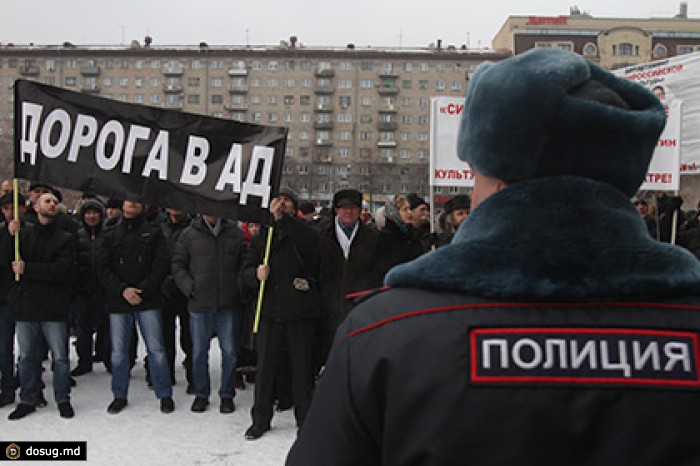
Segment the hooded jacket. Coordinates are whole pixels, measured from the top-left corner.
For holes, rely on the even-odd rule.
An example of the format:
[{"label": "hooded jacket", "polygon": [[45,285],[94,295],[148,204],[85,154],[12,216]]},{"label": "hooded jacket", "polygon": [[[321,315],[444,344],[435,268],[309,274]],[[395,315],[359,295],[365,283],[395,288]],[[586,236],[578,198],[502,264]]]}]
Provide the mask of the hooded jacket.
[{"label": "hooded jacket", "polygon": [[[87,199],[81,206],[79,212],[79,216],[81,223],[81,227],[78,231],[78,270],[76,282],[76,288],[78,293],[85,295],[103,294],[104,290],[99,278],[99,251],[103,246],[104,241],[103,236],[103,226],[105,218],[105,210],[103,204],[99,201],[95,199]],[[88,226],[85,222],[85,214],[88,209],[94,209],[100,214],[100,222],[94,227]]]},{"label": "hooded jacket", "polygon": [[699,343],[700,323],[700,263],[687,250],[650,239],[643,222],[624,194],[609,185],[582,178],[561,176],[516,183],[484,200],[461,225],[452,244],[390,270],[385,282],[393,288],[358,305],[339,329],[329,363],[317,387],[311,408],[287,460],[287,465],[404,465],[408,464],[473,465],[700,465],[700,415]]}]

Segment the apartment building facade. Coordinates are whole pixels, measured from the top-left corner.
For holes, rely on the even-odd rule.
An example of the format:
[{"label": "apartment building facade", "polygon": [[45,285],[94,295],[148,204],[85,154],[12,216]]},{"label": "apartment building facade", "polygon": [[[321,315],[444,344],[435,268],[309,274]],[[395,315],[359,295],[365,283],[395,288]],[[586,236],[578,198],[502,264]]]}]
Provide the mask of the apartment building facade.
[{"label": "apartment building facade", "polygon": [[[18,77],[110,99],[258,124],[289,127],[289,132],[282,183],[298,190],[302,198],[326,203],[337,190],[350,187],[358,189],[377,205],[397,194],[413,192],[428,195],[430,98],[436,96],[464,96],[470,74],[482,61],[503,59],[509,54],[470,50],[438,44],[420,49],[356,48],[351,44],[341,48],[314,48],[302,46],[293,37],[277,46],[209,46],[204,43],[191,47],[154,47],[148,37],[142,45],[134,41],[130,46],[113,47],[77,46],[67,43],[57,46],[29,46],[7,45],[0,47],[0,162],[5,171],[0,176],[10,176],[13,132],[13,84]],[[456,189],[442,188],[436,194],[452,194]]]}]

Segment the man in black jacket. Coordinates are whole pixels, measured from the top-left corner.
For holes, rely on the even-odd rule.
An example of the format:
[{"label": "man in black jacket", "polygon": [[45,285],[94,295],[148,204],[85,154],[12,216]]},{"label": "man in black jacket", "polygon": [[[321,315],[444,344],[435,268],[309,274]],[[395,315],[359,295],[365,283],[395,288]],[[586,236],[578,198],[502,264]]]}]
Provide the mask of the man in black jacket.
[{"label": "man in black jacket", "polygon": [[[187,307],[187,298],[180,290],[173,279],[172,270],[163,283],[164,300],[162,313],[164,342],[168,359],[169,368],[172,381],[175,385],[176,327],[176,320],[179,320],[180,347],[185,355],[183,362],[187,384],[186,392],[193,395],[194,389],[192,371],[192,341],[190,331],[189,315]],[[167,244],[170,257],[172,259],[175,244],[184,230],[190,225],[192,218],[188,213],[177,209],[166,208],[167,220],[160,224]]]},{"label": "man in black jacket", "polygon": [[126,200],[123,205],[123,217],[120,223],[105,232],[104,239],[105,247],[100,250],[100,268],[101,278],[106,294],[106,307],[110,314],[110,334],[112,349],[111,359],[112,371],[112,390],[114,399],[107,409],[110,414],[117,414],[126,407],[130,373],[129,354],[133,325],[137,322],[147,349],[149,366],[156,396],[160,401],[160,406],[163,413],[173,412],[172,387],[163,339],[161,316],[162,294],[162,283],[170,268],[167,249],[161,228],[147,223],[143,204]]},{"label": "man in black jacket", "polygon": [[227,220],[208,215],[202,215],[193,221],[191,226],[185,229],[174,247],[172,262],[173,277],[181,291],[188,299],[193,350],[192,356],[195,396],[190,410],[194,412],[204,412],[209,402],[211,387],[208,364],[210,343],[213,336],[217,335],[221,352],[221,384],[219,390],[221,413],[232,413],[235,408],[233,401],[236,358],[235,327],[240,324],[241,297],[239,290],[240,274],[247,248],[243,234],[236,224]]},{"label": "man in black jacket", "polygon": [[471,77],[457,143],[457,154],[476,172],[471,211],[451,244],[391,270],[384,281],[393,288],[355,307],[339,332],[300,435],[287,460],[287,465],[353,465],[460,464],[538,466],[581,465],[700,465],[700,396],[700,294],[700,263],[686,250],[651,239],[629,200],[643,181],[666,118],[661,104],[653,94],[636,83],[613,75],[575,54],[553,49],[537,49],[494,64],[482,64]]},{"label": "man in black jacket", "polygon": [[[103,242],[104,207],[98,199],[88,198],[81,205],[79,213],[82,227],[78,232],[78,276],[76,282],[77,295],[76,300],[78,327],[76,346],[78,357],[78,365],[70,373],[74,376],[79,376],[92,371],[93,359],[93,335],[96,331],[103,333],[105,326],[100,324],[106,317],[104,295],[104,290],[99,279],[98,271],[99,267],[98,254]],[[104,356],[105,351],[109,346],[105,339],[104,335],[100,335],[95,346],[96,351]],[[100,342],[104,348],[99,348]]]},{"label": "man in black jacket", "polygon": [[[15,322],[7,303],[7,297],[14,280],[13,275],[9,267],[1,267],[0,272],[0,408],[14,403],[16,386],[14,353],[15,333]],[[0,209],[6,221],[0,222],[0,235],[7,234],[7,221],[12,220],[14,216],[13,201],[13,194],[11,190],[0,196]],[[21,220],[26,210],[25,199],[23,195],[19,194],[19,217]]]},{"label": "man in black jacket", "polygon": [[319,296],[318,283],[319,263],[318,234],[312,227],[296,217],[298,197],[290,188],[282,188],[278,197],[271,200],[269,207],[274,219],[272,224],[273,232],[269,265],[262,264],[269,229],[253,238],[244,267],[243,277],[247,286],[256,289],[261,281],[266,281],[256,345],[258,353],[255,389],[255,399],[252,411],[253,424],[245,433],[246,439],[255,440],[270,429],[275,393],[275,379],[286,348],[292,375],[292,395],[297,426],[301,426],[309,406],[313,382],[312,359],[312,345],[319,312]]},{"label": "man in black jacket", "polygon": [[[19,375],[20,379],[20,404],[9,416],[10,420],[20,419],[34,412],[41,390],[41,362],[43,354],[38,348],[44,340],[50,351],[52,360],[54,395],[61,417],[70,418],[75,414],[70,403],[70,373],[68,353],[68,322],[72,280],[76,251],[75,238],[58,227],[55,221],[58,201],[52,193],[40,195],[35,204],[38,224],[21,226],[18,220],[9,221],[7,230],[11,234],[3,236],[2,263],[6,266],[11,266],[12,272],[20,277],[20,281],[13,284],[8,297],[8,303],[16,322],[16,333],[20,351]],[[13,238],[16,233],[20,235],[20,260],[12,260]]]}]

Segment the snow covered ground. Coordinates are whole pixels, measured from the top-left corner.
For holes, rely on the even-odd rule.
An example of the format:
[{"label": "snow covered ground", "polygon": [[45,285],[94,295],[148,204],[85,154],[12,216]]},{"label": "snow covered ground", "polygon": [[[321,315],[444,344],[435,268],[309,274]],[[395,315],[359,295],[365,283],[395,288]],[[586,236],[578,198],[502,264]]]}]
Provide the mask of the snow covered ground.
[{"label": "snow covered ground", "polygon": [[[73,419],[64,419],[59,416],[53,397],[51,372],[48,361],[44,363],[45,396],[49,404],[23,419],[14,421],[7,420],[7,416],[14,408],[15,404],[0,409],[0,441],[87,441],[87,463],[98,465],[217,465],[252,466],[282,465],[296,434],[295,421],[291,410],[275,414],[270,431],[256,441],[244,440],[244,432],[251,424],[250,411],[253,400],[253,385],[247,384],[246,390],[238,390],[235,398],[236,410],[233,414],[220,414],[217,391],[220,378],[218,341],[213,339],[210,355],[210,370],[214,394],[210,399],[209,409],[203,413],[194,413],[189,410],[194,395],[187,395],[184,370],[181,364],[182,354],[178,355],[176,373],[177,384],[172,388],[176,409],[172,414],[161,414],[158,401],[145,382],[145,371],[141,362],[132,371],[127,408],[118,415],[107,414],[106,409],[111,400],[110,377],[102,363],[95,363],[93,372],[76,378],[77,386],[72,389],[71,398],[76,414]],[[71,368],[76,367],[75,354],[71,345]],[[56,461],[48,464],[86,464],[83,462],[65,462]],[[139,360],[145,353],[145,349],[139,345]]]}]

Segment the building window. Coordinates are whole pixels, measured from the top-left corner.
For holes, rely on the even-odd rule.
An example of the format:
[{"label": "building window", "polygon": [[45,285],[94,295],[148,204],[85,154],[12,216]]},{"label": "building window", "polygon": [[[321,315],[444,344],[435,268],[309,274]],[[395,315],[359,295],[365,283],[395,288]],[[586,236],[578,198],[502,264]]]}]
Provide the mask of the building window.
[{"label": "building window", "polygon": [[436,90],[443,91],[441,90],[445,90],[446,84],[445,86],[445,81],[441,80],[437,80],[439,81],[436,81]]},{"label": "building window", "polygon": [[294,70],[296,66],[296,62],[292,60],[289,60],[285,62],[285,66],[286,70]]},{"label": "building window", "polygon": [[338,122],[343,123],[351,123],[352,121],[352,115],[348,113],[342,113],[338,114]]},{"label": "building window", "polygon": [[372,97],[366,96],[365,96],[361,98],[361,102],[360,102],[362,106],[371,106],[373,101]]},{"label": "building window", "polygon": [[160,96],[156,94],[154,94],[150,96],[150,101],[152,104],[156,104],[160,102]]},{"label": "building window", "polygon": [[348,131],[342,131],[338,133],[338,140],[342,141],[346,141],[350,140],[351,136],[351,133]]},{"label": "building window", "polygon": [[278,62],[276,61],[270,61],[268,64],[268,69],[271,71],[276,71],[278,67]]},{"label": "building window", "polygon": [[680,55],[692,53],[697,49],[695,47],[688,45],[680,45],[678,46],[677,47],[677,54]]},{"label": "building window", "polygon": [[352,80],[346,79],[344,79],[339,81],[339,86],[337,86],[341,89],[348,89],[352,88]]},{"label": "building window", "polygon": [[73,87],[76,86],[77,81],[76,77],[66,77],[65,80],[65,86],[69,87]]},{"label": "building window", "polygon": [[360,87],[363,89],[369,89],[373,88],[373,80],[371,79],[362,79],[360,83]]},{"label": "building window", "polygon": [[[72,69],[76,68],[77,63],[75,59],[67,59],[65,63],[67,69]],[[16,60],[10,60],[9,63],[9,67],[11,68],[15,68],[17,67]]]},{"label": "building window", "polygon": [[428,88],[428,81],[426,80],[419,80],[418,84],[418,88],[421,90],[427,90]]},{"label": "building window", "polygon": [[223,87],[223,79],[221,78],[212,78],[212,87],[218,88]]},{"label": "building window", "polygon": [[373,122],[372,121],[372,116],[367,114],[363,114],[360,118],[360,122],[365,124]]},{"label": "building window", "polygon": [[301,87],[303,88],[307,88],[311,87],[311,80],[309,79],[302,79],[300,83]]},{"label": "building window", "polygon": [[223,97],[224,96],[215,94],[211,96],[211,103],[214,104],[222,104],[223,102]]},{"label": "building window", "polygon": [[190,69],[199,69],[201,65],[201,64],[200,60],[191,60],[190,63]]},{"label": "building window", "polygon": [[664,58],[668,55],[668,49],[662,44],[658,44],[654,47],[653,52],[653,57],[657,59]]},{"label": "building window", "polygon": [[284,98],[284,104],[287,105],[293,105],[295,101],[295,99],[293,95],[285,95]]},{"label": "building window", "polygon": [[416,152],[417,158],[422,159],[426,158],[427,155],[426,150],[422,149],[418,149]]},{"label": "building window", "polygon": [[261,96],[257,95],[253,95],[255,96],[251,96],[251,104],[256,105],[262,104],[261,103]]},{"label": "building window", "polygon": [[351,96],[339,96],[339,105],[344,109],[349,107],[351,103]]},{"label": "building window", "polygon": [[129,79],[125,77],[121,78],[120,77],[119,84],[122,87],[127,87]]},{"label": "building window", "polygon": [[361,65],[361,70],[364,71],[372,71],[373,67],[372,63],[370,62],[362,62]]},{"label": "building window", "polygon": [[429,71],[430,67],[428,63],[420,63],[419,67],[420,71]]},{"label": "building window", "polygon": [[200,100],[200,96],[196,94],[192,94],[187,96],[187,103],[190,104],[199,104]]},{"label": "building window", "polygon": [[372,132],[360,132],[359,135],[359,139],[367,141],[372,139]]},{"label": "building window", "polygon": [[352,69],[352,63],[350,62],[340,62],[339,66],[340,70],[347,71],[353,70]]},{"label": "building window", "polygon": [[276,105],[277,101],[277,96],[273,95],[269,95],[271,96],[268,96],[268,104],[272,105]]},{"label": "building window", "polygon": [[200,78],[196,77],[192,77],[188,78],[188,86],[191,87],[198,87],[200,84]]},{"label": "building window", "polygon": [[451,86],[451,90],[455,91],[459,91],[462,90],[462,82],[460,81],[452,81]]},{"label": "building window", "polygon": [[598,51],[597,48],[596,44],[590,42],[585,44],[582,50],[584,56],[590,57],[592,56],[596,56]]},{"label": "building window", "polygon": [[613,55],[628,56],[636,55],[634,54],[635,48],[633,44],[627,43],[621,43],[617,45],[617,47],[613,44]]},{"label": "building window", "polygon": [[288,88],[293,88],[296,86],[296,82],[295,79],[291,79],[291,78],[285,80],[285,86]]}]

